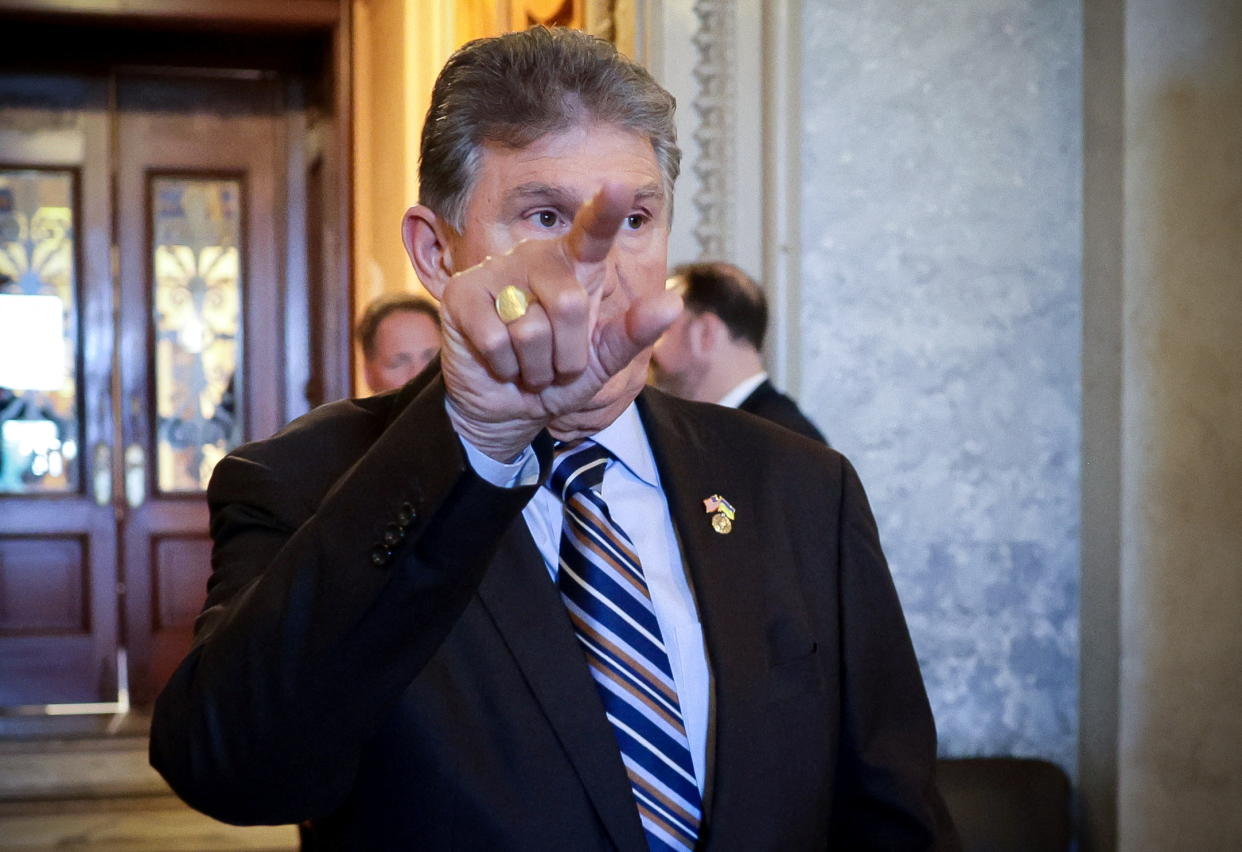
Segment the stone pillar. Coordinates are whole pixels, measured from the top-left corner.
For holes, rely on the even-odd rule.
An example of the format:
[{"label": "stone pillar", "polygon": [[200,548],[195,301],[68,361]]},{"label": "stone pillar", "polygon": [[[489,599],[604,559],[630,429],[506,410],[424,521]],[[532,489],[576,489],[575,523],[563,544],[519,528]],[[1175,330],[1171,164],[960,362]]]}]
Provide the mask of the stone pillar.
[{"label": "stone pillar", "polygon": [[1236,849],[1242,847],[1242,487],[1242,5],[1235,0],[1128,0],[1125,7],[1122,422],[1121,427],[1121,646],[1118,831],[1120,849]]}]

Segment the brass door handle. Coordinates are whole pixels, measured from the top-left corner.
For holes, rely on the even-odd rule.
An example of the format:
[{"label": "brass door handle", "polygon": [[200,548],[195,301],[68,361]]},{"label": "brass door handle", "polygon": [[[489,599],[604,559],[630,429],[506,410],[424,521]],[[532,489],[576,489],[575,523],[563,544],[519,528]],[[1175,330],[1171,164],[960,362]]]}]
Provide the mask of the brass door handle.
[{"label": "brass door handle", "polygon": [[146,494],[146,461],[145,452],[140,444],[133,443],[126,448],[124,457],[125,469],[125,484],[126,502],[130,508],[137,508],[145,502]]},{"label": "brass door handle", "polygon": [[111,448],[107,443],[100,441],[95,445],[92,483],[94,500],[100,507],[105,507],[111,504],[112,498],[112,459]]}]

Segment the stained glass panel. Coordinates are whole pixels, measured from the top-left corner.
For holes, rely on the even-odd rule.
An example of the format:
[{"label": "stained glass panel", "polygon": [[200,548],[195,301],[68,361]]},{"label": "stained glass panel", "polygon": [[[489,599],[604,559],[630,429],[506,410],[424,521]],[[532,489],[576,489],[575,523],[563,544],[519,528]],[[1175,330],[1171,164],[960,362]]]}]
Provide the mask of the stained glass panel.
[{"label": "stained glass panel", "polygon": [[204,491],[215,464],[240,441],[241,416],[236,374],[239,363],[242,322],[241,181],[187,177],[156,177],[151,182],[153,253],[153,316],[155,340],[155,390],[157,425],[157,484],[161,493]]},{"label": "stained glass panel", "polygon": [[77,491],[79,484],[78,454],[81,442],[76,369],[78,318],[73,216],[74,172],[63,170],[15,169],[0,171],[0,494],[61,493]]}]

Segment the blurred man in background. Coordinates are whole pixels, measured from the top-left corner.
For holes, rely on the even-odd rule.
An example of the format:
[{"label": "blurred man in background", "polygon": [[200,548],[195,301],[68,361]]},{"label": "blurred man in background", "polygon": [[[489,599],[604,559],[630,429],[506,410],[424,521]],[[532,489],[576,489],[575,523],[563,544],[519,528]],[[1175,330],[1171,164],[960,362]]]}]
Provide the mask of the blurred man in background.
[{"label": "blurred man in background", "polygon": [[357,325],[355,335],[363,351],[365,378],[373,393],[399,388],[421,371],[438,352],[441,344],[440,320],[437,308],[428,300],[407,292],[383,294],[368,305]]},{"label": "blurred man in background", "polygon": [[764,369],[761,352],[767,324],[768,310],[763,290],[741,269],[725,262],[703,262],[682,265],[673,270],[667,286],[683,295],[685,307],[681,315],[655,345],[652,362],[654,383],[663,390],[689,400],[715,403],[755,414],[824,444],[828,441],[791,398],[775,388]]}]

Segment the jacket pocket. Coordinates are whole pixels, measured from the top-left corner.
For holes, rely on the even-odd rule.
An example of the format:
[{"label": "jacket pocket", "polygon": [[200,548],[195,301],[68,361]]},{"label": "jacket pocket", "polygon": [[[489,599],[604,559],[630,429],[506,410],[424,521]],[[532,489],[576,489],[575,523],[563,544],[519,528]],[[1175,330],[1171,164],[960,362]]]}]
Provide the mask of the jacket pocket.
[{"label": "jacket pocket", "polygon": [[818,643],[811,641],[794,654],[779,661],[774,661],[770,668],[768,696],[769,700],[774,701],[791,698],[810,692],[823,692],[825,688],[824,678],[821,671],[818,650]]}]

